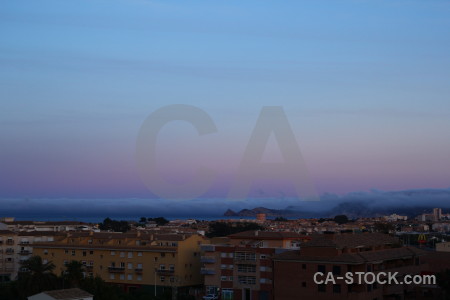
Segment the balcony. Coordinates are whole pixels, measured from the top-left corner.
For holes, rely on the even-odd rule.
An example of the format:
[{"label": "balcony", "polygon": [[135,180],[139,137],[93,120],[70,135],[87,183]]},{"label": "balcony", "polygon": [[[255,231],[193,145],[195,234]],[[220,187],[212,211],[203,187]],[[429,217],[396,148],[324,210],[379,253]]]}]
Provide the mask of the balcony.
[{"label": "balcony", "polygon": [[203,256],[201,258],[201,262],[204,263],[215,263],[216,261],[215,257]]},{"label": "balcony", "polygon": [[94,266],[92,265],[87,265],[83,266],[85,267],[87,271],[92,271]]},{"label": "balcony", "polygon": [[6,249],[5,251],[6,255],[10,255],[14,254],[14,250],[12,249]]},{"label": "balcony", "polygon": [[14,245],[14,241],[12,240],[7,240],[6,243],[6,245]]},{"label": "balcony", "polygon": [[169,276],[174,274],[174,270],[166,270],[156,269],[156,271],[155,269],[156,273],[162,276]]},{"label": "balcony", "polygon": [[27,250],[23,250],[18,253],[21,255],[22,255],[26,256],[31,254],[31,252]]},{"label": "balcony", "polygon": [[111,273],[121,273],[125,272],[125,267],[108,267],[108,271]]},{"label": "balcony", "polygon": [[209,252],[214,252],[215,250],[215,245],[206,244],[202,244],[204,245],[201,245],[200,249],[202,250],[200,251]]},{"label": "balcony", "polygon": [[214,275],[216,273],[215,270],[206,268],[201,268],[201,272],[199,272],[203,275]]},{"label": "balcony", "polygon": [[141,268],[136,268],[135,271],[135,273],[139,273],[139,274],[143,273],[143,269]]}]

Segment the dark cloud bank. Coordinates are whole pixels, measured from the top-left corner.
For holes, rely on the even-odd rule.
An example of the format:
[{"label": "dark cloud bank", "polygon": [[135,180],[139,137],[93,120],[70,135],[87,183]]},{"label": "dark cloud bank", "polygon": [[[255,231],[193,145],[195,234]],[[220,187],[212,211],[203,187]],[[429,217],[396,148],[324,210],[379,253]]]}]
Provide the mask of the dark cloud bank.
[{"label": "dark cloud bank", "polygon": [[351,217],[364,216],[376,216],[394,213],[414,216],[435,207],[441,207],[446,211],[450,211],[450,189],[429,189],[394,191],[383,191],[357,192],[344,195],[326,194],[322,195],[320,201],[302,201],[293,198],[273,199],[254,198],[241,201],[221,199],[207,198],[185,201],[153,199],[18,199],[0,199],[0,216],[14,216],[20,219],[56,219],[100,220],[106,216],[129,219],[141,217],[164,216],[171,218],[219,218],[228,208],[236,211],[258,207],[263,207],[280,210],[284,215],[292,217],[329,217],[338,214],[346,214]]}]

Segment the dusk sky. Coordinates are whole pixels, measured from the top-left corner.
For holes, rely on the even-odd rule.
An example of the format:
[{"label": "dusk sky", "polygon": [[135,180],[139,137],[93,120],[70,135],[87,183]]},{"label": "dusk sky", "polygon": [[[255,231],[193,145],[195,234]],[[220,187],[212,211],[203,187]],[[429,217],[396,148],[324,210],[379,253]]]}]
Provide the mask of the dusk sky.
[{"label": "dusk sky", "polygon": [[[225,197],[263,106],[283,106],[292,127],[313,181],[319,193],[344,193],[376,189],[386,191],[429,188],[450,188],[450,1],[410,1],[384,0],[363,1],[183,1],[107,0],[43,1],[2,1],[0,14],[0,198],[71,198],[152,197],[140,178],[135,162],[136,140],[140,127],[149,114],[163,106],[177,103],[194,105],[209,114],[217,126],[217,133],[200,136],[189,123],[178,121],[169,124],[158,134],[158,167],[167,179],[174,182],[187,182],[200,166],[208,167],[218,174],[207,197]],[[269,179],[260,186],[255,185],[253,195],[280,197],[286,195],[285,184]],[[268,162],[281,161],[274,138],[268,147],[264,160]]]}]

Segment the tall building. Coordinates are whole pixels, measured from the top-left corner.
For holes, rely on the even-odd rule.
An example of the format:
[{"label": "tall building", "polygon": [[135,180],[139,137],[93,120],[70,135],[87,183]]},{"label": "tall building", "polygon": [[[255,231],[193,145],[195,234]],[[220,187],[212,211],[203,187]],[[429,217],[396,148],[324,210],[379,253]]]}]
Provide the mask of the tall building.
[{"label": "tall building", "polygon": [[220,296],[220,299],[225,300],[239,299],[246,300],[256,299],[265,300],[273,299],[273,277],[272,258],[275,254],[280,252],[299,248],[300,243],[310,238],[291,232],[277,232],[247,231],[228,236],[228,240],[220,244],[202,245],[202,256],[201,260],[203,264],[202,273],[205,277],[204,285],[205,283],[206,294],[214,294]]},{"label": "tall building", "polygon": [[116,284],[128,291],[142,287],[161,293],[166,289],[171,289],[177,291],[182,290],[186,292],[190,289],[194,290],[204,282],[200,273],[200,246],[204,241],[204,237],[199,235],[167,234],[151,234],[138,232],[131,233],[112,233],[106,232],[96,233],[92,232],[74,233],[68,233],[66,237],[60,241],[41,243],[33,245],[35,253],[40,256],[46,261],[52,261],[56,266],[55,273],[59,274],[65,270],[65,265],[74,260],[82,263],[85,267],[87,276],[99,276],[107,282]]},{"label": "tall building", "polygon": [[15,266],[16,250],[15,248],[17,244],[17,234],[11,231],[7,230],[0,230],[0,282],[4,281],[8,281],[14,279],[17,274],[17,270]]},{"label": "tall building", "polygon": [[33,255],[33,247],[34,243],[47,242],[56,241],[54,240],[62,239],[65,235],[64,233],[51,231],[26,231],[16,232],[8,230],[0,230],[0,282],[2,281],[15,280],[21,267],[21,262],[29,258]]},{"label": "tall building", "polygon": [[[355,284],[346,284],[344,273],[348,272],[397,272],[401,283],[402,277],[407,274],[413,275],[418,274],[424,269],[420,257],[426,253],[418,249],[401,246],[400,242],[397,238],[382,234],[374,233],[360,233],[358,234],[326,234],[314,236],[311,241],[303,245],[300,250],[290,251],[279,254],[274,259],[274,291],[275,299],[292,300],[298,300],[300,295],[305,299],[327,300],[334,299],[364,300],[369,299],[403,299],[406,290],[412,292],[413,286],[399,285]],[[320,272],[324,274],[332,273],[335,277],[344,277],[342,280],[336,279],[336,284],[315,284],[314,279],[315,272]]]},{"label": "tall building", "polygon": [[433,217],[434,221],[438,221],[441,220],[442,216],[442,209],[440,208],[434,208],[433,211]]}]

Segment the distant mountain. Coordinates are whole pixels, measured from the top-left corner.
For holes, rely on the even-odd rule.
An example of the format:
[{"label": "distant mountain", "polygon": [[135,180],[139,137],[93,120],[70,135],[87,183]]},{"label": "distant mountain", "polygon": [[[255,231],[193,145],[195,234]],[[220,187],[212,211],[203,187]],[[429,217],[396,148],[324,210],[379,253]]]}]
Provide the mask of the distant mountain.
[{"label": "distant mountain", "polygon": [[256,215],[261,213],[265,214],[269,217],[288,217],[292,218],[299,217],[297,218],[303,217],[307,217],[304,215],[305,214],[298,211],[287,209],[282,210],[265,208],[266,207],[256,207],[258,208],[248,209],[243,209],[238,212],[234,212],[233,210],[229,209],[224,213],[224,216],[248,217],[256,217]]},{"label": "distant mountain", "polygon": [[[263,207],[259,207],[251,209],[243,209],[238,212],[228,209],[223,216],[249,217],[256,217],[257,214],[262,213],[266,214],[269,217],[303,218],[318,218],[322,217],[331,218],[337,215],[345,215],[351,219],[363,217],[377,217],[385,215],[389,215],[395,213],[401,215],[405,215],[411,218],[415,217],[420,214],[426,212],[430,213],[433,207],[419,206],[407,207],[398,205],[387,207],[376,206],[375,207],[366,202],[358,202],[345,202],[337,204],[334,208],[318,211],[309,211],[291,206],[285,209],[271,209]],[[444,214],[447,210],[443,207]]]}]

